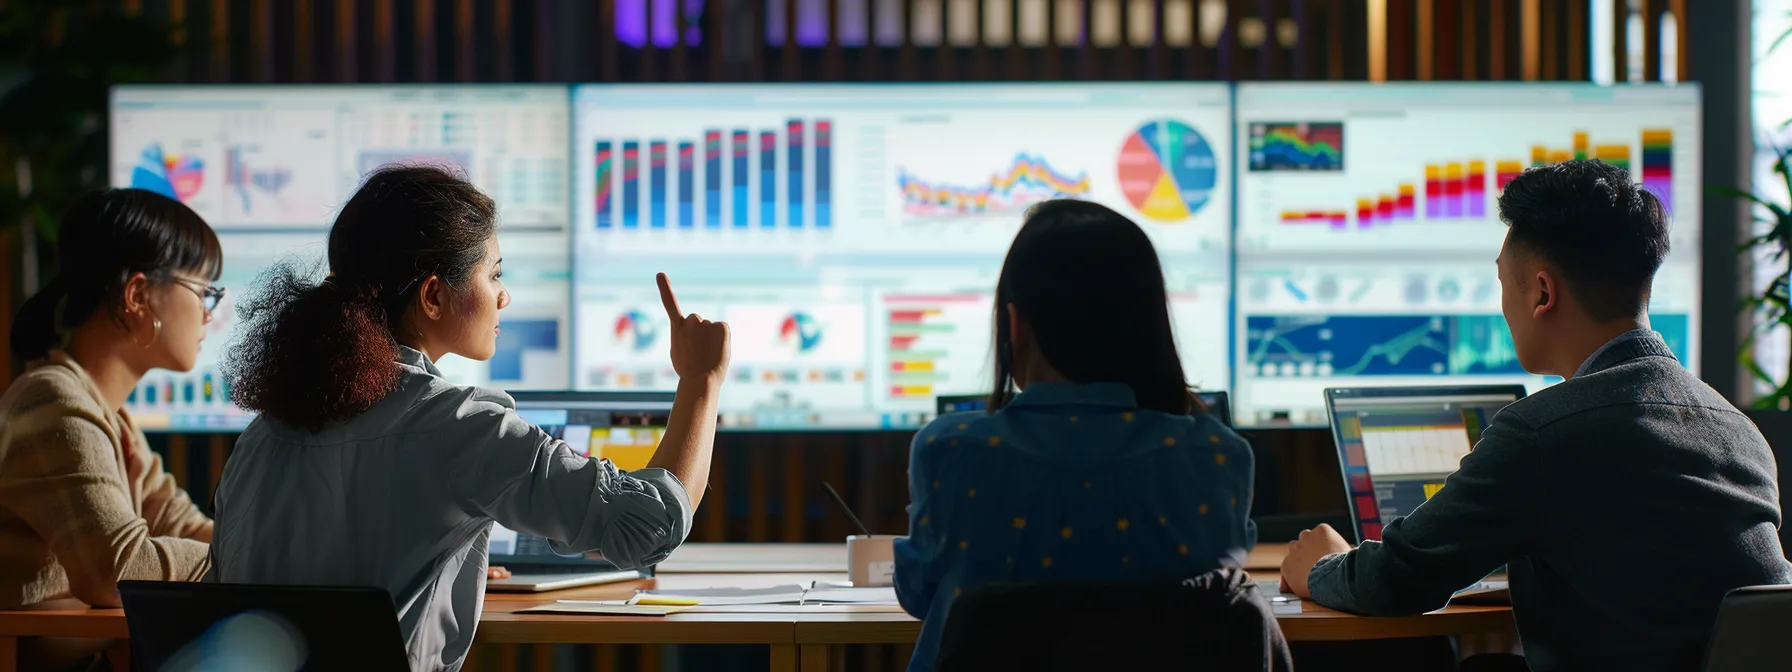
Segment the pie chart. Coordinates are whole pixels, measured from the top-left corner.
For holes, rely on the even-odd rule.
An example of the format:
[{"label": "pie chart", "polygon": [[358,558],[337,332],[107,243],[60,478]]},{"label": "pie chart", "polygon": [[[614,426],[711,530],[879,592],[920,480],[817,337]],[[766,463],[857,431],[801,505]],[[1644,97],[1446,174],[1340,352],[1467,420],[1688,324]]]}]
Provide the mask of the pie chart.
[{"label": "pie chart", "polygon": [[1145,217],[1157,222],[1180,222],[1198,212],[1211,199],[1217,183],[1217,162],[1211,146],[1201,134],[1187,124],[1172,120],[1158,120],[1147,123],[1129,135],[1120,151],[1118,162],[1118,177],[1124,197]]}]

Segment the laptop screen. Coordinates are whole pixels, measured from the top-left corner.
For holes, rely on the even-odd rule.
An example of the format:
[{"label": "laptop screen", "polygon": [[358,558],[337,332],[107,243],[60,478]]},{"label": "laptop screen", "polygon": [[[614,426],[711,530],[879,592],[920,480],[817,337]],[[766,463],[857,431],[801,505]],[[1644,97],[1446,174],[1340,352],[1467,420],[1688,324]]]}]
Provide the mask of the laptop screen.
[{"label": "laptop screen", "polygon": [[[595,458],[608,459],[623,471],[645,468],[664,434],[674,397],[673,393],[511,392],[519,416],[566,443],[575,453]],[[607,565],[580,555],[561,556],[554,553],[544,538],[521,533],[493,524],[489,549],[492,565]]]},{"label": "laptop screen", "polygon": [[[957,395],[936,397],[936,412],[941,415],[951,413],[979,411],[987,408],[987,395]],[[1196,392],[1212,415],[1230,428],[1232,422],[1228,393],[1223,391]]]},{"label": "laptop screen", "polygon": [[1502,407],[1526,395],[1523,385],[1489,385],[1481,386],[1361,388],[1327,388],[1326,402],[1358,540],[1380,540],[1383,526],[1407,514],[1434,495],[1476,443],[1488,423]]}]

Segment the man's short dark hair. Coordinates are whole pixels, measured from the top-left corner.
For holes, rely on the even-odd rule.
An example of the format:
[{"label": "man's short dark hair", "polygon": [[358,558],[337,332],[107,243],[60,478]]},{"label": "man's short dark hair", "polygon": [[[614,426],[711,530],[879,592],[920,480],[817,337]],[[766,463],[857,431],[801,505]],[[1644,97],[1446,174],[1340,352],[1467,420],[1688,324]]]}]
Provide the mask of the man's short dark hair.
[{"label": "man's short dark hair", "polygon": [[1498,200],[1499,215],[1509,227],[1508,241],[1539,255],[1561,273],[1567,287],[1592,319],[1602,322],[1632,317],[1646,312],[1654,275],[1669,251],[1668,215],[1660,197],[1634,183],[1624,169],[1595,160],[1574,160],[1553,165],[1530,168],[1508,183]]}]

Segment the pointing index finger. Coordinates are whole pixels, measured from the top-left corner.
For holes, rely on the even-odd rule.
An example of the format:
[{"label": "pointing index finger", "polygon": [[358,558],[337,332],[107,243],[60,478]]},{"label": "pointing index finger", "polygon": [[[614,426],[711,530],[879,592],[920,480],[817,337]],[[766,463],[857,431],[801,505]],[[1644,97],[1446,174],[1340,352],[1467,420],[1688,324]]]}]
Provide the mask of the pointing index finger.
[{"label": "pointing index finger", "polygon": [[659,272],[656,277],[659,290],[663,305],[673,324],[677,324],[684,318],[669,282],[667,275]]}]

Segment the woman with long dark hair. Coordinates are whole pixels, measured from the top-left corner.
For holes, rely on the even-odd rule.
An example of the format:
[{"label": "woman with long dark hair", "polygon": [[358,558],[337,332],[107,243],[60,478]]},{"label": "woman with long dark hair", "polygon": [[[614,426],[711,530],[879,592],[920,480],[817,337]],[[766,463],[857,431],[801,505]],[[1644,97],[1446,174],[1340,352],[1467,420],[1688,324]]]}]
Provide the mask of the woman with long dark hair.
[{"label": "woman with long dark hair", "polygon": [[680,384],[665,436],[647,469],[625,474],[608,461],[586,458],[517,415],[512,399],[501,391],[459,386],[443,378],[433,361],[449,353],[481,361],[494,355],[500,312],[507,304],[493,201],[463,179],[436,167],[387,167],[370,175],[337,215],[328,244],[330,276],[317,284],[300,279],[290,268],[277,271],[243,311],[247,336],[231,353],[227,370],[239,405],[260,414],[238,441],[216,494],[212,581],[379,586],[393,594],[413,670],[458,670],[471,646],[487,579],[487,548],[492,523],[548,539],[561,554],[596,551],[623,568],[656,564],[684,540],[707,480],[719,389],[728,363],[727,325],[680,313],[665,276],[658,282],[671,321],[672,363]]},{"label": "woman with long dark hair", "polygon": [[1249,445],[1209,415],[1190,387],[1176,348],[1159,257],[1143,230],[1123,216],[1095,202],[1057,199],[1031,207],[1001,269],[994,304],[995,377],[987,412],[943,415],[915,435],[910,462],[910,536],[896,541],[895,588],[906,611],[926,621],[909,670],[930,670],[951,603],[963,590],[998,581],[1151,580],[1180,581],[1242,560],[1256,540],[1250,516],[1253,457]]},{"label": "woman with long dark hair", "polygon": [[[185,372],[193,368],[213,310],[224,291],[211,285],[218,278],[223,256],[217,235],[191,208],[171,198],[145,190],[117,189],[87,195],[65,214],[58,228],[58,276],[27,301],[16,316],[10,336],[13,356],[27,362],[27,371],[0,396],[0,609],[16,609],[70,596],[93,606],[119,607],[118,580],[196,580],[203,574],[212,525],[163,467],[123,404],[147,371],[156,368]],[[72,665],[67,655],[90,655],[97,647],[55,647],[45,641],[33,665]]]}]

